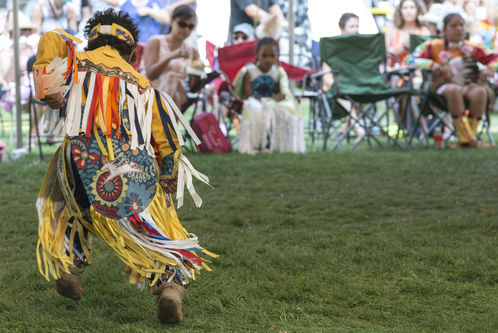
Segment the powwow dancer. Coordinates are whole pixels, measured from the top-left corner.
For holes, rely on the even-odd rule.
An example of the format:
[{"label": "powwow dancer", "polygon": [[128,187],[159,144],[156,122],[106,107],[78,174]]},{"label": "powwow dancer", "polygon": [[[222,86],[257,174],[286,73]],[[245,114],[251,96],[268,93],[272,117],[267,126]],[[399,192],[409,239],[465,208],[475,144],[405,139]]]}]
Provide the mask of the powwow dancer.
[{"label": "powwow dancer", "polygon": [[206,183],[207,177],[197,172],[182,153],[183,139],[179,131],[176,119],[180,121],[198,144],[199,141],[169,96],[153,88],[147,79],[134,70],[132,66],[138,34],[137,28],[127,14],[110,9],[97,13],[87,22],[84,35],[89,38],[86,52],[77,52],[73,44],[77,39],[61,30],[46,33],[41,39],[34,68],[34,74],[37,97],[45,100],[51,108],[47,115],[49,130],[59,136],[65,135],[64,143],[55,154],[46,175],[36,203],[39,217],[39,238],[37,248],[37,259],[40,272],[48,281],[51,276],[56,279],[56,289],[61,295],[77,300],[82,296],[81,279],[82,265],[91,263],[91,236],[95,235],[105,241],[127,266],[126,271],[130,276],[130,283],[142,285],[149,279],[152,294],[158,295],[158,317],[162,323],[175,323],[182,319],[182,301],[187,295],[182,284],[195,277],[201,268],[209,269],[200,255],[216,256],[199,246],[197,236],[188,233],[179,222],[170,193],[177,191],[178,206],[182,205],[185,184],[198,207],[203,203],[192,187],[192,175]]}]

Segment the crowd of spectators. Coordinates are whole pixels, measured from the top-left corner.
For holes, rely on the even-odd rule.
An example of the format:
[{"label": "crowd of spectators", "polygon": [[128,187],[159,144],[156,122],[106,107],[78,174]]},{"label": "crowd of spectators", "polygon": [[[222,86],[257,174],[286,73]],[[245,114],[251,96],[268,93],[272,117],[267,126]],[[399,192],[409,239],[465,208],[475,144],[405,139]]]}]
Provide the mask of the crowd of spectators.
[{"label": "crowd of spectators", "polygon": [[[488,51],[495,51],[496,47],[494,42],[496,33],[495,24],[496,0],[390,0],[381,3],[389,3],[397,9],[393,14],[388,14],[387,24],[378,28],[386,33],[386,49],[396,55],[402,63],[408,52],[408,37],[411,33],[436,36],[441,32],[442,19],[448,12],[459,12],[465,20],[470,40]],[[31,20],[30,25],[33,25],[32,34],[38,36],[52,29],[61,28],[72,34],[83,37],[81,32],[88,19],[96,11],[111,7],[128,13],[140,28],[140,41],[142,49],[153,35],[170,34],[173,10],[180,5],[189,5],[195,12],[197,5],[195,0],[27,0],[22,13]],[[230,0],[230,12],[227,42],[232,43],[234,37],[249,37],[241,31],[235,32],[233,27],[250,26],[254,29],[254,37],[259,38],[267,36],[280,39],[279,48],[284,57],[288,52],[288,0]],[[311,53],[310,21],[307,14],[310,0],[294,0],[295,37],[297,41],[295,47],[302,53]],[[0,31],[7,32],[7,10],[0,10]],[[186,40],[189,45],[196,46],[195,40],[198,33],[195,28]],[[381,2],[364,0],[366,4],[373,6]]]},{"label": "crowd of spectators", "polygon": [[[35,53],[38,37],[47,31],[58,28],[80,37],[86,22],[96,11],[111,7],[128,13],[140,28],[139,46],[137,50],[140,62],[135,65],[143,73],[156,85],[172,95],[174,100],[180,105],[186,100],[186,87],[197,84],[198,76],[185,74],[185,66],[189,66],[200,59],[195,40],[202,31],[197,32],[196,0],[29,0],[19,17],[22,38],[21,43],[22,82],[25,82],[25,68],[26,58]],[[495,53],[498,45],[495,41],[496,32],[495,23],[496,2],[492,0],[400,0],[390,2],[396,8],[391,14],[387,14],[389,24],[378,28],[386,34],[386,50],[395,56],[393,65],[403,66],[409,51],[409,35],[441,36],[443,32],[443,18],[450,13],[458,13],[464,21],[469,41],[487,52]],[[230,12],[227,44],[234,44],[267,37],[276,40],[280,39],[279,51],[280,55],[287,53],[289,24],[288,1],[282,0],[230,0]],[[310,25],[308,15],[308,0],[296,0],[294,10],[297,52],[312,56]],[[2,59],[12,59],[11,19],[7,10],[0,10],[0,31],[4,31],[0,48]],[[0,76],[2,91],[9,91],[13,81],[12,68],[9,61],[3,61],[0,67]],[[2,108],[6,110],[12,107],[12,97],[4,93]],[[347,23],[356,25],[354,32],[358,32],[358,16]],[[347,33],[349,27],[340,25],[342,33]],[[365,1],[370,5],[375,5],[376,1]],[[355,15],[354,10],[350,14]]]}]

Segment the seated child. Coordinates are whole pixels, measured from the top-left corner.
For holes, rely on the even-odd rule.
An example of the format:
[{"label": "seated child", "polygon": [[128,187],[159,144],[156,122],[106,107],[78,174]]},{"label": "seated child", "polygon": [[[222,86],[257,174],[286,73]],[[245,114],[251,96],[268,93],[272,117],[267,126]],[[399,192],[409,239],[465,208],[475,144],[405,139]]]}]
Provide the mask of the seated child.
[{"label": "seated child", "polygon": [[[459,13],[450,13],[443,19],[443,38],[428,41],[421,45],[412,53],[410,62],[422,67],[427,66],[432,66],[433,79],[431,88],[446,99],[448,106],[448,111],[452,114],[454,126],[459,140],[459,146],[466,147],[474,147],[478,146],[476,135],[480,121],[488,105],[487,77],[491,76],[498,63],[496,55],[488,55],[480,48],[465,40],[465,21]],[[466,101],[468,103],[469,117],[465,115]]]},{"label": "seated child", "polygon": [[235,81],[236,89],[245,99],[240,127],[240,139],[238,147],[239,152],[252,154],[263,151],[296,152],[305,152],[303,123],[298,106],[289,89],[288,78],[284,70],[278,66],[278,49],[276,41],[271,38],[263,38],[256,44],[256,63],[249,63],[241,71]]}]

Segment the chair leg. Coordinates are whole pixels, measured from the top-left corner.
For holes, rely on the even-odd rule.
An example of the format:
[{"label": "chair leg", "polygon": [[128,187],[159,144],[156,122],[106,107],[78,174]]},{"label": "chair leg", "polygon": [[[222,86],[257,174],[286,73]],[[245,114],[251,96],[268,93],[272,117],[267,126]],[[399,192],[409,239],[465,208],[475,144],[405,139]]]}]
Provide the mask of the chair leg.
[{"label": "chair leg", "polygon": [[29,125],[28,140],[28,151],[31,152],[31,145],[32,137],[31,135],[33,123],[33,111],[32,109],[33,105],[31,99],[30,100],[28,104],[29,112],[29,121],[30,127]]},{"label": "chair leg", "polygon": [[[426,119],[418,108],[418,104],[415,96],[411,96],[410,101],[410,107],[411,111],[410,115],[413,115],[407,118],[411,121],[412,117],[417,120],[413,123],[411,128],[408,128],[409,132],[413,132],[416,131],[417,127],[420,126],[421,133],[422,137],[420,141],[426,140],[426,146],[428,147],[430,146],[429,135],[430,131],[427,125]],[[414,136],[412,135],[409,137],[412,138]],[[412,143],[410,138],[409,143]]]},{"label": "chair leg", "polygon": [[315,141],[316,123],[316,115],[315,102],[312,98],[309,102],[309,106],[310,110],[308,124],[308,132],[310,136],[311,140],[311,144],[313,145]]},{"label": "chair leg", "polygon": [[492,135],[487,117],[483,117],[482,120],[482,127],[480,132],[478,135],[482,140],[483,134],[483,132],[486,132],[486,136],[487,135],[490,142],[493,147],[496,145],[495,142],[493,135]]},{"label": "chair leg", "polygon": [[31,145],[32,135],[31,137],[32,130],[32,126],[34,126],[35,130],[38,148],[39,152],[40,160],[43,160],[43,156],[41,140],[39,129],[39,121],[35,104],[33,102],[32,98],[30,98],[29,103],[29,116],[30,120],[29,141],[29,151],[31,151]]},{"label": "chair leg", "polygon": [[[370,112],[365,112],[369,110],[365,110],[364,114],[365,120],[365,121],[369,120],[368,121],[370,124],[368,128],[372,128],[375,126],[379,128],[381,134],[385,135],[386,136],[388,141],[392,139],[394,144],[403,149],[403,147],[399,144],[398,140],[395,140],[391,138],[390,139],[389,133],[386,132],[383,128],[381,123],[375,118],[375,114],[377,113],[376,107],[373,107],[374,111],[374,115],[371,115]],[[365,132],[368,136],[368,137],[373,139],[378,145],[382,147],[384,146],[376,136],[371,133],[371,129]],[[387,109],[386,112],[389,112],[389,109]]]},{"label": "chair leg", "polygon": [[324,136],[323,139],[323,150],[326,151],[327,149],[327,143],[329,139],[329,133],[331,127],[336,140],[336,145],[333,147],[337,146],[341,152],[343,150],[341,146],[339,138],[336,127],[335,128],[333,117],[333,109],[331,109],[325,94],[321,94],[320,97],[321,106],[320,111],[322,122],[322,131]]}]

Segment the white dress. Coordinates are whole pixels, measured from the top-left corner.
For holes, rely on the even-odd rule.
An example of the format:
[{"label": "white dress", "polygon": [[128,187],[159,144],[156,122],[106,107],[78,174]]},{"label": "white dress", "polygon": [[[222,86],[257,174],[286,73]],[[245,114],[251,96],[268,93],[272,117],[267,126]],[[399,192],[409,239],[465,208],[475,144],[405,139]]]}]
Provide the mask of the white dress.
[{"label": "white dress", "polygon": [[[238,146],[238,152],[252,154],[263,151],[271,152],[272,151],[301,153],[305,151],[303,120],[298,106],[289,89],[288,78],[284,70],[276,65],[272,66],[268,72],[264,73],[255,65],[251,63],[245,66],[242,70],[249,76],[254,97],[251,97],[244,102],[240,131],[240,138]],[[271,97],[279,88],[286,98],[278,102]]]}]

